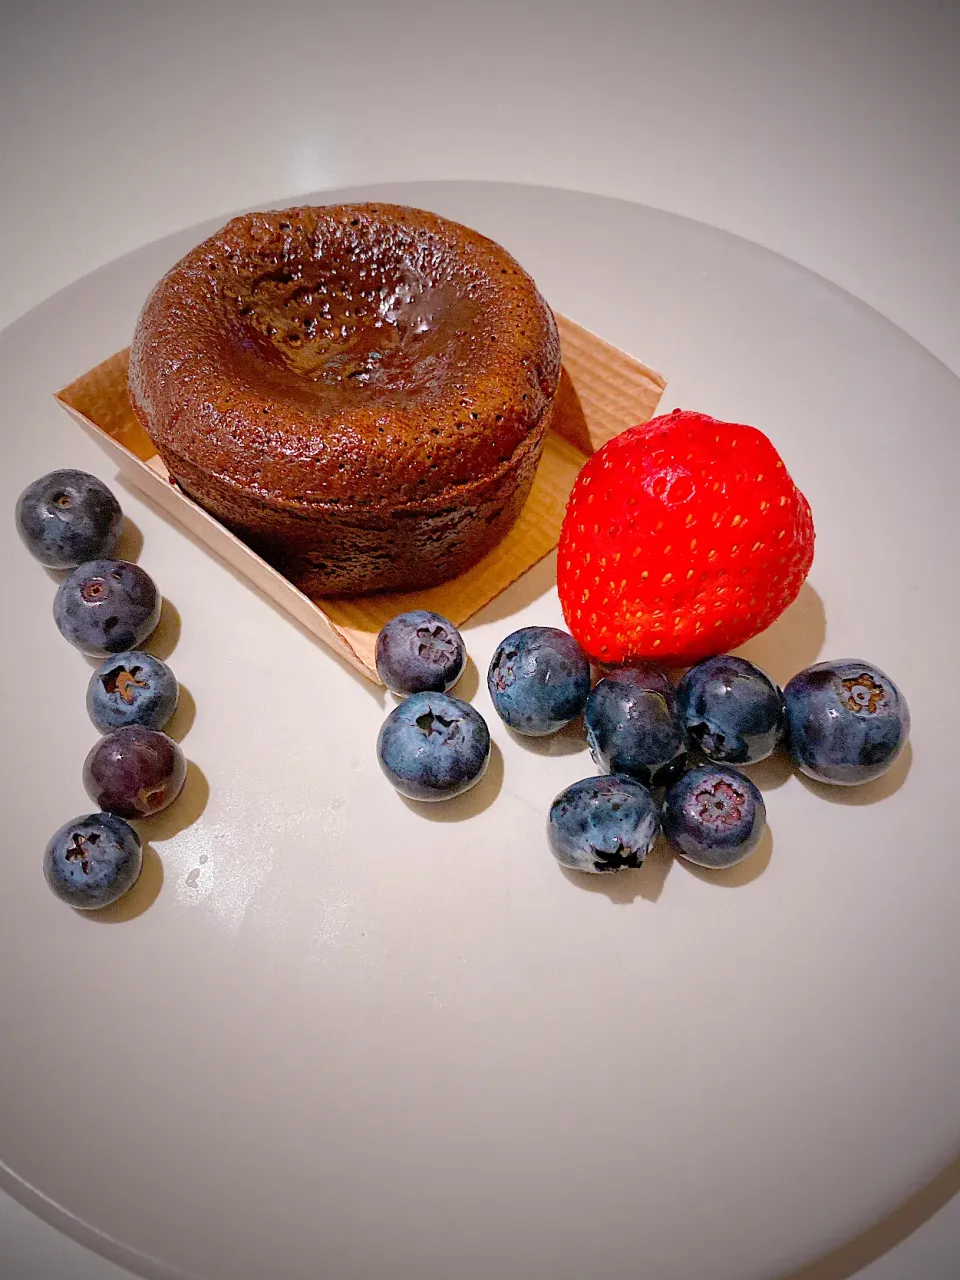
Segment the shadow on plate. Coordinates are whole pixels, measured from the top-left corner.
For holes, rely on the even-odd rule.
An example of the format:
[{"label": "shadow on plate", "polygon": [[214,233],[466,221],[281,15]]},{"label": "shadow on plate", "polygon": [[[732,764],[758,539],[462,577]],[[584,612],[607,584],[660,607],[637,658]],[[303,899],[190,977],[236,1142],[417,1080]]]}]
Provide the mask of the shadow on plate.
[{"label": "shadow on plate", "polygon": [[136,883],[124,896],[109,906],[93,911],[81,910],[76,913],[88,920],[103,924],[123,923],[142,915],[156,900],[160,893],[164,878],[162,860],[149,843],[143,845],[143,860],[141,873]]},{"label": "shadow on plate", "polygon": [[188,688],[181,684],[179,688],[179,695],[176,709],[172,717],[164,727],[163,731],[177,742],[181,742],[193,725],[196,715],[196,706],[194,698]]},{"label": "shadow on plate", "polygon": [[458,681],[449,691],[451,695],[467,702],[472,702],[478,691],[480,680],[479,671],[471,656],[467,655],[463,671]]},{"label": "shadow on plate", "polygon": [[517,612],[550,592],[556,584],[556,551],[553,550],[528,570],[515,582],[487,604],[472,618],[471,622],[478,625],[512,619]]},{"label": "shadow on plate", "polygon": [[795,775],[795,770],[787,753],[781,747],[766,759],[755,764],[732,766],[752,780],[762,793],[779,788]]},{"label": "shadow on plate", "polygon": [[114,558],[132,562],[137,562],[142,552],[144,540],[142,532],[139,527],[129,516],[125,514],[119,542],[114,553]]},{"label": "shadow on plate", "polygon": [[860,1235],[814,1262],[788,1274],[779,1276],[776,1280],[852,1280],[871,1264],[887,1254],[921,1227],[960,1193],[960,1157],[957,1157],[917,1193]]},{"label": "shadow on plate", "polygon": [[163,597],[159,622],[143,646],[145,650],[164,661],[168,660],[174,651],[179,640],[181,632],[181,621],[179,612],[167,597]]},{"label": "shadow on plate", "polygon": [[912,748],[908,740],[891,767],[881,776],[871,782],[849,787],[826,784],[813,779],[797,771],[797,775],[804,786],[818,797],[833,803],[857,806],[873,804],[882,800],[898,791],[905,781],[912,765]]},{"label": "shadow on plate", "polygon": [[[554,733],[540,737],[519,734],[505,726],[512,740],[525,749],[542,756],[564,756],[576,754],[586,750],[586,737],[582,717],[578,717]],[[591,762],[590,772],[594,767]]]},{"label": "shadow on plate", "polygon": [[773,849],[773,839],[770,827],[766,826],[757,847],[742,861],[730,867],[712,870],[693,863],[681,857],[676,859],[686,872],[707,883],[718,887],[729,888],[741,887],[757,879],[767,868],[771,860]]},{"label": "shadow on plate", "polygon": [[399,796],[403,803],[419,816],[435,822],[452,823],[468,820],[489,807],[497,797],[501,789],[504,776],[503,756],[496,742],[492,742],[489,762],[486,770],[479,782],[466,792],[447,800],[435,801],[418,801]]},{"label": "shadow on plate", "polygon": [[797,673],[818,660],[826,635],[826,622],[823,602],[809,582],[805,582],[797,597],[781,616],[764,631],[734,651],[760,667],[782,687]]},{"label": "shadow on plate", "polygon": [[149,818],[137,820],[136,825],[141,834],[152,841],[164,841],[176,835],[191,825],[201,816],[209,800],[210,790],[206,777],[194,761],[188,761],[184,785],[177,799],[167,808]]},{"label": "shadow on plate", "polygon": [[620,905],[633,903],[638,897],[655,904],[659,899],[674,861],[674,856],[667,842],[660,837],[638,870],[601,874],[582,872],[561,866],[560,871],[571,883],[586,891],[605,895],[614,903]]}]

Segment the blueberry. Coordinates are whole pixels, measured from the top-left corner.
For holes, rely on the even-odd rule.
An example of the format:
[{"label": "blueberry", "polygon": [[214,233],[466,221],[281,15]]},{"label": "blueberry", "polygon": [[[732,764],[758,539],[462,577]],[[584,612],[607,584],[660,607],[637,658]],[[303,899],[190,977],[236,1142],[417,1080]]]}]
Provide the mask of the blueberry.
[{"label": "blueberry", "polygon": [[110,489],[94,476],[79,470],[64,469],[51,472],[30,484],[19,497],[16,507],[16,523],[20,537],[27,549],[41,564],[53,568],[74,568],[90,560],[112,555],[120,536],[123,518],[120,506]]},{"label": "blueberry", "polygon": [[701,866],[716,869],[732,866],[747,856],[757,846],[765,826],[765,806],[760,792],[750,780],[732,768],[713,764],[692,769],[667,790],[664,800],[662,818],[664,835],[684,858]]},{"label": "blueberry", "polygon": [[436,801],[459,795],[474,785],[486,770],[491,748],[489,730],[482,716],[470,705],[445,693],[420,692],[407,697],[386,719],[378,735],[377,752],[381,769],[397,791],[411,799]]},{"label": "blueberry", "polygon": [[386,687],[395,693],[404,696],[423,691],[443,692],[451,688],[462,674],[466,655],[462,638],[456,627],[441,615],[425,610],[414,610],[396,616],[385,625],[378,634],[376,646],[376,666],[378,674]]},{"label": "blueberry", "polygon": [[881,669],[860,660],[840,660],[816,664],[795,675],[784,689],[789,753],[802,772],[819,781],[842,785],[856,785],[879,777],[891,766],[909,736],[910,714],[900,690]]},{"label": "blueberry", "polygon": [[570,634],[560,629],[531,626],[515,631],[504,639],[496,649],[488,669],[487,686],[496,711],[507,726],[518,733],[530,736],[543,736],[555,732],[582,713],[590,691],[590,668],[588,659]]},{"label": "blueberry", "polygon": [[139,724],[152,729],[162,729],[176,710],[179,693],[178,682],[169,667],[158,658],[140,651],[130,651],[107,659],[91,676],[87,689],[86,706],[91,719],[101,734],[131,724]]},{"label": "blueberry", "polygon": [[784,722],[784,705],[781,691],[760,668],[740,657],[723,655],[705,659],[689,669],[679,682],[676,692],[678,710],[689,739],[712,761],[739,764],[753,763],[765,759],[773,752],[782,733]]},{"label": "blueberry", "polygon": [[165,808],[175,800],[185,782],[186,764],[181,748],[164,733],[138,725],[131,725],[115,730],[101,738],[88,754],[83,767],[83,782],[88,794],[100,808],[123,818],[145,818]]},{"label": "blueberry", "polygon": [[562,865],[575,870],[593,873],[604,873],[639,868],[655,842],[660,829],[657,807],[651,794],[646,787],[628,777],[604,775],[578,781],[561,792],[552,803],[548,816],[547,833],[551,851]]},{"label": "blueberry", "polygon": [[137,565],[125,561],[99,559],[80,565],[59,588],[53,606],[55,621],[63,637],[84,653],[102,657],[135,648],[143,642],[156,627],[161,611],[161,596],[149,575]]},{"label": "blueberry", "polygon": [[92,813],[75,819],[61,827],[47,844],[43,860],[44,875],[51,890],[65,902],[76,908],[93,909],[108,906],[128,891],[137,882],[142,866],[141,842],[136,832],[122,819],[109,813]]},{"label": "blueberry", "polygon": [[610,773],[625,774],[645,784],[660,785],[682,764],[686,745],[682,726],[677,712],[676,695],[666,676],[657,668],[650,666],[615,668],[601,679],[590,694],[584,713],[587,741],[595,763]]}]

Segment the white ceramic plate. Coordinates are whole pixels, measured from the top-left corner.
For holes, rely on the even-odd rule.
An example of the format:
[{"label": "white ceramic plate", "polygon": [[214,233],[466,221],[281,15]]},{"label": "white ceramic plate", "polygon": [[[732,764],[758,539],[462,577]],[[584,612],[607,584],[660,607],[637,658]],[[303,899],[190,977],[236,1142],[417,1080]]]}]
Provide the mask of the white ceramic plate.
[{"label": "white ceramic plate", "polygon": [[480,673],[507,629],[560,620],[548,561],[469,624],[467,691],[489,718],[498,749],[487,779],[467,797],[423,811],[400,800],[381,779],[373,750],[385,700],[131,491],[117,490],[142,539],[140,558],[170,601],[158,642],[190,694],[176,725],[193,766],[183,800],[144,828],[152,851],[134,899],[104,922],[64,909],[43,885],[39,855],[52,829],[87,807],[79,766],[94,736],[82,705],[89,664],[60,640],[49,614],[55,584],[17,545],[9,515],[22,485],[53,466],[82,465],[113,481],[112,467],[53,403],[51,392],[126,342],[148,287],[208,226],[150,246],[86,278],[29,314],[0,337],[7,604],[2,629],[4,711],[0,1154],[9,1191],[87,1243],[149,1276],[363,1280],[585,1280],[766,1280],[821,1253],[896,1205],[955,1154],[960,1126],[960,881],[956,869],[957,436],[960,382],[900,331],[834,287],[751,245],[693,223],[614,200],[507,185],[382,186],[359,194],[433,207],[500,239],[534,274],[553,304],[669,376],[665,401],[756,424],[771,436],[812,505],[819,535],[812,578],[786,616],[745,650],[781,681],[820,656],[865,656],[893,674],[913,707],[913,748],[879,784],[827,794],[771,763],[754,770],[766,790],[772,840],[733,874],[696,874],[658,849],[641,872],[585,885],[561,873],[546,849],[542,827],[553,794],[594,769],[575,735],[524,748],[493,717]]}]

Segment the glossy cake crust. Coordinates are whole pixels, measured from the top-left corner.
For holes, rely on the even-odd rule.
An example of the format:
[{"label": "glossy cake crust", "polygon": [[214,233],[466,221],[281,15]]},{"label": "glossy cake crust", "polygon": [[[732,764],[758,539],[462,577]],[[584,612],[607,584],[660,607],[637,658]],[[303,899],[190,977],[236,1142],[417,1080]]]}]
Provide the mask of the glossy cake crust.
[{"label": "glossy cake crust", "polygon": [[462,572],[499,541],[516,518],[532,483],[560,374],[560,345],[552,313],[529,276],[504,249],[476,232],[427,212],[379,203],[299,208],[240,216],[181,260],[152,291],[138,320],[131,351],[129,379],[133,406],[172,475],[188,493],[311,595],[409,589],[431,585]]}]

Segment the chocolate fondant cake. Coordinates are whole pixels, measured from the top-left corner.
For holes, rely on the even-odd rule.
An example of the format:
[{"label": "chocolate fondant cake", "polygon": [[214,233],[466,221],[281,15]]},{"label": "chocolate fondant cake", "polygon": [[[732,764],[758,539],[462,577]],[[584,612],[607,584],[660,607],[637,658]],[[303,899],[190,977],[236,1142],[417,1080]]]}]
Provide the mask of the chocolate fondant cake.
[{"label": "chocolate fondant cake", "polygon": [[133,406],[173,477],[184,490],[312,596],[423,588],[459,574],[497,543],[516,518],[532,484],[560,375],[560,346],[553,315],[530,277],[503,248],[475,232],[431,213],[382,203],[294,208],[238,217],[176,264],[154,289],[140,314],[131,350],[129,377]]}]

